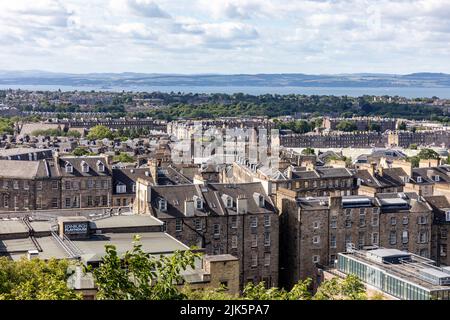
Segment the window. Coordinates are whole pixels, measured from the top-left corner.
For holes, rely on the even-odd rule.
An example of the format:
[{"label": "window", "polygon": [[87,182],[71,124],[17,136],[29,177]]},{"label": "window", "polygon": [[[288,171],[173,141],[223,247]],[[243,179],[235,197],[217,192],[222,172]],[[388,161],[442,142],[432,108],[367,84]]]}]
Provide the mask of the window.
[{"label": "window", "polygon": [[122,184],[118,184],[116,187],[116,193],[126,193],[126,185]]},{"label": "window", "polygon": [[43,181],[39,181],[37,182],[36,183],[36,189],[38,190],[42,190],[42,185],[43,187],[42,182]]},{"label": "window", "polygon": [[236,216],[232,216],[231,219],[231,227],[232,229],[236,229],[237,227],[237,218]]},{"label": "window", "polygon": [[194,220],[195,228],[198,231],[202,230],[202,223],[200,219],[196,219]]},{"label": "window", "polygon": [[90,178],[87,182],[87,185],[88,189],[93,189],[94,187],[94,181],[91,179]]},{"label": "window", "polygon": [[251,257],[251,266],[253,267],[257,267],[258,265],[258,259],[257,252],[252,252]]},{"label": "window", "polygon": [[238,236],[234,235],[233,235],[231,239],[231,245],[233,249],[236,249],[238,246]]},{"label": "window", "polygon": [[313,229],[318,229],[320,225],[321,224],[317,221],[314,221],[313,224]]},{"label": "window", "polygon": [[332,248],[336,248],[336,236],[334,235],[330,235],[330,247]]},{"label": "window", "polygon": [[372,245],[378,245],[379,241],[379,237],[378,233],[372,233]]},{"label": "window", "polygon": [[421,224],[422,225],[427,223],[427,217],[425,216],[419,216],[418,220],[418,224]]},{"label": "window", "polygon": [[89,172],[89,165],[85,162],[83,161],[81,165],[82,169],[82,172],[87,173]]},{"label": "window", "polygon": [[402,220],[403,225],[408,225],[409,222],[409,218],[406,216],[404,216]]},{"label": "window", "polygon": [[320,263],[320,256],[316,255],[315,254],[312,258],[312,262],[316,264],[319,263]]},{"label": "window", "polygon": [[441,244],[440,247],[440,256],[442,257],[446,257],[447,255],[447,245],[445,244]]},{"label": "window", "polygon": [[121,204],[121,199],[119,198],[117,199],[116,200],[116,206],[120,206]]},{"label": "window", "polygon": [[419,253],[419,255],[423,257],[428,258],[428,250],[426,249],[421,249]]},{"label": "window", "polygon": [[25,180],[23,182],[23,186],[24,190],[29,190],[29,182]]},{"label": "window", "polygon": [[264,266],[270,266],[271,257],[270,253],[265,253],[264,256]]},{"label": "window", "polygon": [[346,209],[345,212],[345,214],[347,218],[351,218],[352,214],[351,209]]},{"label": "window", "polygon": [[102,206],[107,206],[108,204],[108,197],[105,195],[103,195],[102,198]]},{"label": "window", "polygon": [[70,208],[71,206],[71,199],[69,198],[65,198],[65,206],[66,208]]},{"label": "window", "polygon": [[133,193],[136,192],[136,184],[132,184],[132,191]]},{"label": "window", "polygon": [[97,162],[98,171],[100,172],[104,172],[105,170],[105,165],[100,161]]},{"label": "window", "polygon": [[358,245],[361,250],[364,247],[365,243],[365,236],[364,232],[360,232],[358,236]]},{"label": "window", "polygon": [[337,228],[337,218],[336,216],[332,216],[331,219],[330,224],[330,228],[335,229]]},{"label": "window", "polygon": [[422,183],[422,178],[423,177],[419,176],[417,178],[417,183]]},{"label": "window", "polygon": [[366,225],[366,221],[365,216],[360,216],[359,222],[359,226],[361,227],[365,227]]},{"label": "window", "polygon": [[409,240],[408,231],[404,230],[402,233],[402,242],[403,244],[407,244]]},{"label": "window", "polygon": [[106,189],[104,190],[108,189],[108,180],[102,180],[102,185],[103,189]]},{"label": "window", "polygon": [[440,181],[440,176],[436,175],[435,177],[435,181],[438,182]]},{"label": "window", "polygon": [[391,245],[395,245],[397,242],[397,233],[395,231],[391,231],[390,234],[389,238],[389,242]]},{"label": "window", "polygon": [[58,199],[56,198],[52,198],[52,208],[58,208]]},{"label": "window", "polygon": [[258,243],[258,238],[257,234],[252,234],[252,238],[251,241],[252,239],[251,245],[253,248],[257,247]]},{"label": "window", "polygon": [[54,190],[58,189],[58,181],[52,181],[52,189]]},{"label": "window", "polygon": [[200,209],[199,210],[203,209],[203,201],[201,199],[197,198],[195,199],[196,209]]},{"label": "window", "polygon": [[19,182],[16,180],[14,180],[13,183],[13,189],[17,189],[15,190],[19,189]]},{"label": "window", "polygon": [[73,181],[72,184],[72,189],[74,190],[78,190],[79,188],[79,182],[77,181]]},{"label": "window", "polygon": [[66,173],[73,173],[73,167],[70,163],[66,163],[65,168]]},{"label": "window", "polygon": [[159,199],[158,203],[158,207],[160,211],[167,211],[167,201],[164,199]]},{"label": "window", "polygon": [[37,197],[36,202],[37,209],[42,209],[42,197],[38,196],[40,197]]},{"label": "window", "polygon": [[365,215],[365,213],[366,215],[365,208],[360,208],[360,213],[358,214],[363,215]]},{"label": "window", "polygon": [[350,219],[349,221],[348,218],[345,222],[345,227],[347,228],[351,228],[352,223]]},{"label": "window", "polygon": [[251,221],[250,225],[252,228],[256,228],[258,225],[258,218],[256,217],[251,217]]},{"label": "window", "polygon": [[231,197],[227,196],[226,199],[226,208],[232,208],[233,206],[233,199]]},{"label": "window", "polygon": [[10,207],[9,206],[9,195],[4,195],[3,202],[3,206],[6,208]]},{"label": "window", "polygon": [[372,226],[378,226],[379,222],[379,216],[378,214],[374,214],[372,217]]},{"label": "window", "polygon": [[446,228],[442,228],[441,230],[440,228],[440,238],[443,239],[447,239],[448,230]]},{"label": "window", "polygon": [[213,234],[215,238],[221,237],[220,236],[220,224],[214,224],[213,227]]},{"label": "window", "polygon": [[345,237],[345,246],[348,247],[346,246],[352,243],[352,236],[350,234],[346,234]]},{"label": "window", "polygon": [[6,180],[4,180],[3,183],[3,187],[4,189],[8,189],[9,187],[9,182]]},{"label": "window", "polygon": [[316,235],[317,236],[313,236],[312,242],[314,243],[312,244],[319,244],[320,242],[320,236]]},{"label": "window", "polygon": [[[88,196],[87,199],[87,205],[89,206],[93,206],[93,198],[92,196]],[[120,199],[116,199],[119,200],[120,203]]]},{"label": "window", "polygon": [[264,214],[264,226],[266,227],[270,227],[271,225],[271,219],[270,215],[266,214],[265,216]]},{"label": "window", "polygon": [[396,218],[395,217],[391,217],[390,220],[391,225],[394,226],[397,224]]},{"label": "window", "polygon": [[271,244],[270,232],[265,232],[264,235],[264,245],[265,247],[269,247]]},{"label": "window", "polygon": [[66,190],[70,190],[71,188],[71,182],[69,181],[65,181],[65,188]]},{"label": "window", "polygon": [[336,255],[330,255],[330,260],[329,264],[332,266],[335,266],[336,262]]},{"label": "window", "polygon": [[182,220],[180,219],[176,219],[175,224],[175,231],[177,232],[181,232],[182,230]]},{"label": "window", "polygon": [[418,242],[421,243],[427,243],[427,233],[425,232],[419,232]]}]

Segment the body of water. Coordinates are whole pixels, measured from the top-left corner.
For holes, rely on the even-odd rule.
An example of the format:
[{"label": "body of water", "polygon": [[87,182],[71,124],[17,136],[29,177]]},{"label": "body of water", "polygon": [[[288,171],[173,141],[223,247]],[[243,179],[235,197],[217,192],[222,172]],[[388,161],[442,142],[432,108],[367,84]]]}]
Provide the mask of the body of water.
[{"label": "body of water", "polygon": [[169,93],[171,92],[194,93],[224,93],[228,94],[241,93],[256,95],[267,94],[279,94],[283,95],[290,94],[321,95],[350,96],[355,97],[366,95],[374,95],[379,96],[383,95],[396,96],[411,98],[431,97],[435,96],[446,99],[450,99],[450,88],[426,88],[422,87],[418,88],[404,87],[307,87],[279,87],[225,86],[218,87],[206,86],[141,86],[119,87],[89,86],[69,86],[47,85],[0,85],[0,89],[19,89],[37,91],[55,91],[59,90],[64,91],[89,91],[93,90],[98,91],[104,91],[119,92],[123,91],[142,92],[154,92],[156,91]]}]

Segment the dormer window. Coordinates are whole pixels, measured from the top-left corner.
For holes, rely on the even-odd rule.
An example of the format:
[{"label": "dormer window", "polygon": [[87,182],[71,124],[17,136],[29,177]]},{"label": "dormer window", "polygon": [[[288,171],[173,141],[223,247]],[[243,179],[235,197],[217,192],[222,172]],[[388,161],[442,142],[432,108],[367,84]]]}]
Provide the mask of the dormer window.
[{"label": "dormer window", "polygon": [[167,211],[167,201],[164,199],[159,199],[158,204],[158,209],[161,211]]},{"label": "dormer window", "polygon": [[194,200],[193,198],[195,205],[196,209],[201,210],[203,209],[203,203],[202,199],[196,196],[194,196]]},{"label": "dormer window", "polygon": [[423,177],[419,176],[418,175],[417,180],[418,183],[422,183],[422,178]]},{"label": "dormer window", "polygon": [[133,184],[132,187],[132,192],[136,192],[136,184]]},{"label": "dormer window", "polygon": [[224,204],[226,208],[233,208],[233,198],[230,196],[225,194],[224,193],[221,197]]},{"label": "dormer window", "polygon": [[446,221],[449,222],[450,222],[450,211],[446,211],[445,213]]},{"label": "dormer window", "polygon": [[104,172],[105,170],[105,165],[100,161],[97,162],[98,171],[100,172]]},{"label": "dormer window", "polygon": [[126,185],[124,184],[118,184],[116,187],[116,193],[126,193]]},{"label": "dormer window", "polygon": [[436,175],[435,177],[435,181],[438,182],[440,181],[440,176]]},{"label": "dormer window", "polygon": [[260,208],[264,208],[265,206],[265,200],[264,196],[258,193],[254,193],[254,199],[256,203],[257,203]]},{"label": "dormer window", "polygon": [[89,165],[85,162],[83,161],[81,164],[82,172],[86,173],[89,172]]},{"label": "dormer window", "polygon": [[65,166],[65,171],[68,173],[73,173],[73,167],[71,163],[67,162]]}]

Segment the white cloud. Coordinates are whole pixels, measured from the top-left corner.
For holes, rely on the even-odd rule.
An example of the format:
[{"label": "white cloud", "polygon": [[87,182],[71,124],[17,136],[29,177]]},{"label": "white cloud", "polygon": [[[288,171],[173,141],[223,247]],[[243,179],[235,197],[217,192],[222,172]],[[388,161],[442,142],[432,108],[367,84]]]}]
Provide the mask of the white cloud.
[{"label": "white cloud", "polygon": [[432,71],[450,72],[450,0],[264,0],[94,0],[16,0],[12,1],[0,1],[0,69],[53,69],[62,68],[74,72],[107,71],[192,72],[196,70],[204,72],[293,72],[318,73],[349,72],[415,72],[425,66]]}]

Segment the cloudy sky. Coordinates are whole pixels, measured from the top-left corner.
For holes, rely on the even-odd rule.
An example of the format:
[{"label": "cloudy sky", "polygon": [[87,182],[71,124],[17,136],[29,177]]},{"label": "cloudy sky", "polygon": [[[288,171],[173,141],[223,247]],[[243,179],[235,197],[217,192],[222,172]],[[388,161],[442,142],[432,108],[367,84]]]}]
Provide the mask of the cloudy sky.
[{"label": "cloudy sky", "polygon": [[0,0],[0,70],[42,70],[79,73],[98,72],[199,73],[352,73],[357,72],[406,73],[426,71],[450,73],[450,0],[218,0]]}]

